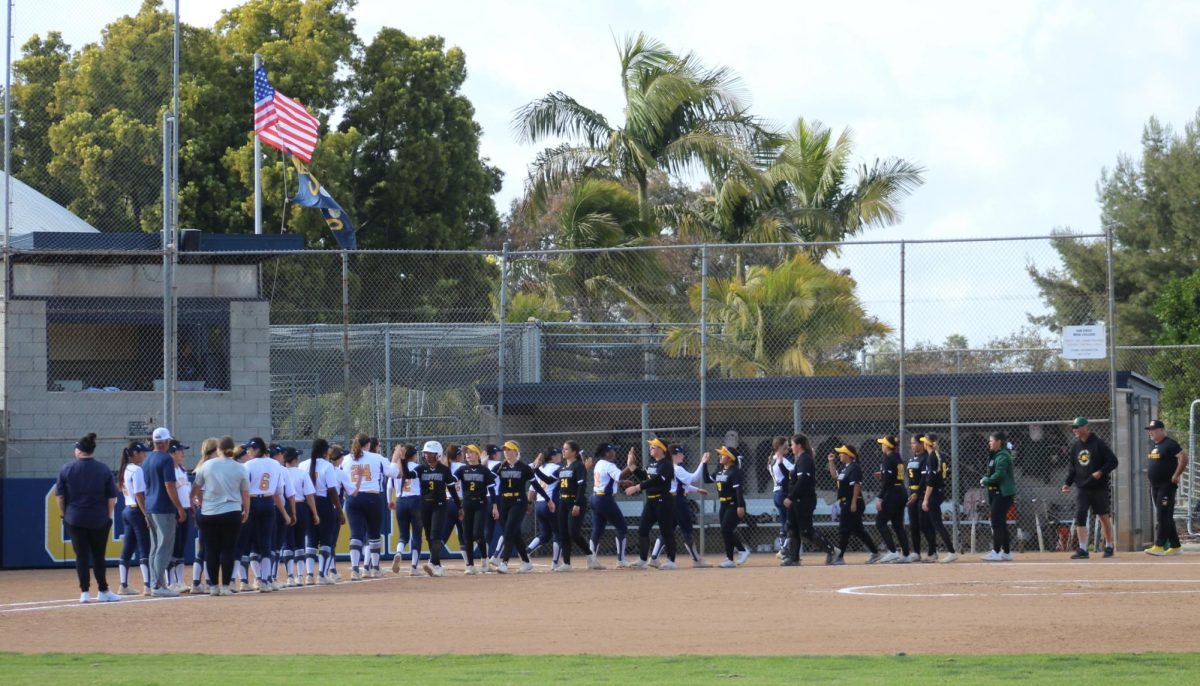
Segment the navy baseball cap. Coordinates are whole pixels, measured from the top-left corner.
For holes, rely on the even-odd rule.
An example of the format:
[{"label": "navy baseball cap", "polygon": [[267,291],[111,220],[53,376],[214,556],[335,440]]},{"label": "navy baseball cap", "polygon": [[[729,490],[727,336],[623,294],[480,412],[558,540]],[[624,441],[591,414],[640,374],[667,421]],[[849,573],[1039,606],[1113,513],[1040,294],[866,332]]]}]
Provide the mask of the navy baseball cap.
[{"label": "navy baseball cap", "polygon": [[267,455],[275,455],[284,453],[286,449],[285,447],[281,445],[276,443],[271,443],[267,448]]},{"label": "navy baseball cap", "polygon": [[684,456],[688,456],[688,453],[685,447],[681,445],[676,445],[671,447],[671,454],[679,454]]},{"label": "navy baseball cap", "polygon": [[489,457],[501,452],[501,448],[494,444],[488,444],[485,449],[486,456]]},{"label": "navy baseball cap", "polygon": [[562,451],[560,447],[550,447],[545,454],[547,458],[562,454]]},{"label": "navy baseball cap", "polygon": [[299,458],[304,452],[303,450],[291,447],[283,448],[282,447],[281,451],[285,456],[288,461]]},{"label": "navy baseball cap", "polygon": [[168,447],[168,452],[174,452],[178,450],[186,450],[190,449],[190,446],[183,444],[177,440],[172,440]]},{"label": "navy baseball cap", "polygon": [[260,439],[254,438],[241,445],[241,448],[245,450],[255,449],[261,451],[265,451],[266,447]]},{"label": "navy baseball cap", "polygon": [[139,452],[149,452],[150,450],[146,445],[140,442],[136,442],[131,445],[130,448],[132,451]]}]

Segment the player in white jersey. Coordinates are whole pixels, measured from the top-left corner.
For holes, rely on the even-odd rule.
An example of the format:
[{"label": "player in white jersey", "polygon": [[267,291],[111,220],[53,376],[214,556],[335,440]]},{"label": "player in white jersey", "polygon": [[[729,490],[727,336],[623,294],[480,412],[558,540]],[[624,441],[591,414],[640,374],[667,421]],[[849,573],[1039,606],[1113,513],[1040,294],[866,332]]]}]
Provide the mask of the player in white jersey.
[{"label": "player in white jersey", "polygon": [[[552,541],[552,568],[558,567],[561,545],[557,529],[557,516],[549,510],[548,501],[539,494],[535,496],[531,488],[529,497],[534,498],[534,513],[537,530],[534,537],[527,546],[527,552],[532,555],[545,541]],[[562,450],[558,447],[553,447],[538,455],[533,464],[535,475],[541,483],[546,493],[557,507],[558,474],[561,468]]]},{"label": "player in white jersey", "polygon": [[312,559],[306,558],[305,537],[314,520],[319,521],[315,500],[315,487],[308,473],[298,467],[299,458],[303,451],[288,446],[282,454],[283,463],[287,471],[293,494],[291,507],[294,525],[286,529],[283,557],[287,575],[287,588],[305,584],[306,576],[312,586],[315,567],[315,553]]},{"label": "player in white jersey", "polygon": [[[317,582],[324,585],[334,583],[332,577],[328,575],[333,558],[340,524],[344,519],[341,502],[341,479],[344,473],[329,460],[330,447],[326,439],[318,438],[313,441],[311,448],[312,458],[300,463],[299,469],[308,476],[313,486],[317,514],[304,534],[305,557],[316,561]],[[313,583],[312,572],[309,572],[308,585]]]},{"label": "player in white jersey", "polygon": [[286,472],[275,459],[266,455],[266,446],[261,438],[255,437],[242,446],[251,457],[245,464],[250,486],[250,514],[246,525],[251,528],[251,542],[250,567],[258,579],[258,590],[265,593],[274,590],[270,582],[270,564],[273,551],[277,516],[282,516],[290,526],[291,520],[285,501],[286,483]]},{"label": "player in white jersey", "polygon": [[614,463],[619,445],[603,443],[597,449],[595,463],[593,470],[593,493],[589,500],[592,517],[592,529],[590,543],[591,552],[587,563],[589,569],[605,569],[597,560],[600,538],[606,526],[611,524],[616,533],[617,566],[621,568],[630,567],[625,557],[628,529],[624,516],[616,502],[615,495],[620,489],[620,482],[633,472],[630,464],[623,470]]},{"label": "player in white jersey", "polygon": [[168,588],[178,593],[191,593],[191,586],[184,583],[183,571],[186,563],[190,564],[193,560],[189,559],[188,552],[194,552],[195,515],[191,500],[191,479],[184,465],[185,451],[191,448],[177,440],[172,440],[167,448],[175,463],[175,483],[179,500],[186,514],[184,521],[177,524],[172,554],[169,561],[167,572]]},{"label": "player in white jersey", "polygon": [[144,584],[142,594],[149,596],[151,592],[148,562],[150,546],[149,530],[144,513],[145,483],[141,465],[148,450],[142,443],[132,442],[123,451],[117,481],[123,495],[124,505],[121,516],[123,527],[123,542],[119,565],[120,579],[119,596],[138,595],[138,591],[128,588],[129,566],[136,565],[140,569]]},{"label": "player in white jersey", "polygon": [[[403,560],[403,546],[407,545],[411,560],[410,576],[424,576],[418,569],[422,547],[422,532],[420,486],[417,480],[395,477],[389,479],[389,506],[395,513],[396,528],[392,572],[399,573]],[[393,452],[393,460],[403,460],[409,472],[415,470],[418,465],[416,461],[416,447],[411,445],[398,444]]]},{"label": "player in white jersey", "polygon": [[[342,468],[350,477],[352,481],[358,481],[361,474],[361,483],[356,493],[350,496],[346,511],[351,530],[350,553],[353,581],[364,578],[359,564],[364,561],[368,578],[378,576],[379,559],[382,549],[382,514],[385,510],[383,488],[386,477],[397,477],[400,473],[399,468],[381,455],[366,450],[371,441],[370,436],[360,433],[354,437],[350,454],[344,461]],[[364,554],[364,541],[368,549]]]},{"label": "player in white jersey", "polygon": [[777,509],[780,523],[780,531],[776,541],[778,552],[777,557],[783,560],[789,547],[787,526],[788,516],[788,509],[783,505],[787,495],[794,466],[793,460],[789,459],[789,439],[781,436],[773,439],[772,444],[773,452],[769,459],[769,463],[773,481],[773,501]]},{"label": "player in white jersey", "polygon": [[268,455],[278,463],[283,470],[284,498],[285,509],[290,519],[285,519],[277,514],[276,519],[276,525],[273,541],[274,548],[269,563],[269,582],[274,590],[280,590],[285,586],[278,581],[278,576],[280,565],[291,561],[292,553],[289,543],[289,535],[293,530],[296,517],[294,502],[295,494],[294,484],[285,462],[285,447],[273,443],[268,450]]}]

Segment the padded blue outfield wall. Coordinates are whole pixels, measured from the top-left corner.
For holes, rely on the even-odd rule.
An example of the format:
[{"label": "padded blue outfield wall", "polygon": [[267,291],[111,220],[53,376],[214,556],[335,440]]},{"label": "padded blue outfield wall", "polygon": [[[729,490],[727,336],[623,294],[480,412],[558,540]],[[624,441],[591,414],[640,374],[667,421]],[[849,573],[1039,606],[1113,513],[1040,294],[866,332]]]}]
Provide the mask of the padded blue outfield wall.
[{"label": "padded blue outfield wall", "polygon": [[[63,524],[54,490],[55,480],[48,478],[0,479],[0,569],[74,567],[74,556],[70,541]],[[113,530],[107,549],[107,558],[114,563],[119,559],[121,547],[123,501],[118,499]],[[394,550],[393,536],[394,518],[389,511],[384,526],[384,550]],[[337,547],[340,559],[349,558],[349,527],[342,526]],[[453,555],[457,556],[458,542],[456,533],[452,533],[447,544]],[[186,560],[191,561],[191,549]],[[385,559],[391,559],[391,555],[384,555]],[[423,558],[429,553],[425,549]]]}]

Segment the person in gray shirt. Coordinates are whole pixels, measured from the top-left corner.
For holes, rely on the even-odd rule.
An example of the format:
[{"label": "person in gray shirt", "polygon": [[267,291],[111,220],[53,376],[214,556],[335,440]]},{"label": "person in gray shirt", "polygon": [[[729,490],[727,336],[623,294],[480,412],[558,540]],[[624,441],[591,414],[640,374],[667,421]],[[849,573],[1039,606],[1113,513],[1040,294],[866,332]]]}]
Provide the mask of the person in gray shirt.
[{"label": "person in gray shirt", "polygon": [[248,519],[250,502],[248,476],[245,467],[234,459],[235,443],[231,437],[224,437],[220,443],[220,457],[208,460],[196,471],[193,487],[193,499],[198,502],[200,514],[199,522],[204,542],[204,555],[208,577],[214,584],[209,590],[210,596],[231,595],[234,561],[239,533],[242,526]]}]

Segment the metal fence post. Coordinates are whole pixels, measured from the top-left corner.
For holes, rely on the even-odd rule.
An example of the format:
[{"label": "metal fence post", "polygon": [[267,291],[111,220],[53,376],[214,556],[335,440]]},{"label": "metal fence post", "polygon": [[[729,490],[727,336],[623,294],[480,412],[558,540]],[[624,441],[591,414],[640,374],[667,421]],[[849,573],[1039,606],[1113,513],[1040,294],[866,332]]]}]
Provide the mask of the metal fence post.
[{"label": "metal fence post", "polygon": [[[952,538],[956,550],[960,550],[960,514],[961,506],[959,444],[958,415],[958,398],[953,396],[949,398],[950,404],[950,424],[952,487],[952,510],[953,532]],[[942,513],[938,513],[939,518]]]},{"label": "metal fence post", "polygon": [[802,401],[799,399],[793,399],[793,433],[798,434],[802,432]]},{"label": "metal fence post", "polygon": [[161,246],[162,253],[161,272],[163,289],[162,302],[162,417],[159,425],[171,428],[172,408],[172,372],[171,368],[173,341],[172,331],[171,266],[170,254],[171,242],[171,221],[172,211],[171,191],[173,187],[171,158],[173,126],[173,115],[165,110],[162,117],[163,134],[162,149],[163,156],[162,165],[163,184],[162,191],[162,223]]},{"label": "metal fence post", "polygon": [[[700,451],[701,455],[707,450],[707,419],[706,415],[707,407],[707,390],[706,386],[707,372],[707,347],[708,245],[704,243],[701,247],[701,277],[700,322],[699,421]],[[707,498],[701,500],[701,505],[699,515],[699,545],[701,555],[706,549],[706,526],[705,515]]]},{"label": "metal fence post", "polygon": [[1189,408],[1189,440],[1188,455],[1189,459],[1188,472],[1188,478],[1187,524],[1188,535],[1195,535],[1193,520],[1193,511],[1195,504],[1196,478],[1196,432],[1195,428],[1196,418],[1196,408],[1200,403],[1200,398],[1192,402]]},{"label": "metal fence post", "polygon": [[898,440],[902,451],[905,444],[906,427],[905,364],[906,302],[906,243],[901,239],[900,244],[900,295],[898,377]]},{"label": "metal fence post", "polygon": [[505,381],[505,324],[507,305],[507,285],[509,242],[505,241],[502,247],[502,251],[500,275],[500,289],[498,318],[499,344],[497,361],[498,365],[498,372],[496,422],[497,439],[504,438],[504,403]]},{"label": "metal fence post", "polygon": [[[1113,230],[1110,226],[1105,229],[1106,250],[1107,306],[1107,324],[1109,368],[1110,422],[1110,433],[1109,442],[1112,446],[1117,447],[1117,432],[1118,428],[1116,420],[1117,394],[1116,326],[1115,307],[1115,286],[1113,252]],[[1114,544],[1119,537],[1118,531],[1120,499],[1114,497],[1111,518],[1113,530]],[[1116,493],[1122,487],[1119,470],[1113,473],[1113,488]],[[1124,455],[1124,459],[1129,459],[1131,455]],[[1125,487],[1133,488],[1134,484],[1129,484]],[[1117,454],[1118,459],[1123,457]]]},{"label": "metal fence post", "polygon": [[384,374],[385,395],[384,400],[384,427],[382,433],[385,444],[390,450],[392,439],[392,375],[390,325],[384,331],[384,363],[385,367]]},{"label": "metal fence post", "polygon": [[349,276],[348,251],[342,249],[341,254],[342,297],[342,313],[343,335],[342,345],[343,363],[343,423],[345,434],[345,440],[349,443],[353,434],[351,422],[350,400],[351,386],[351,377],[349,347]]}]

